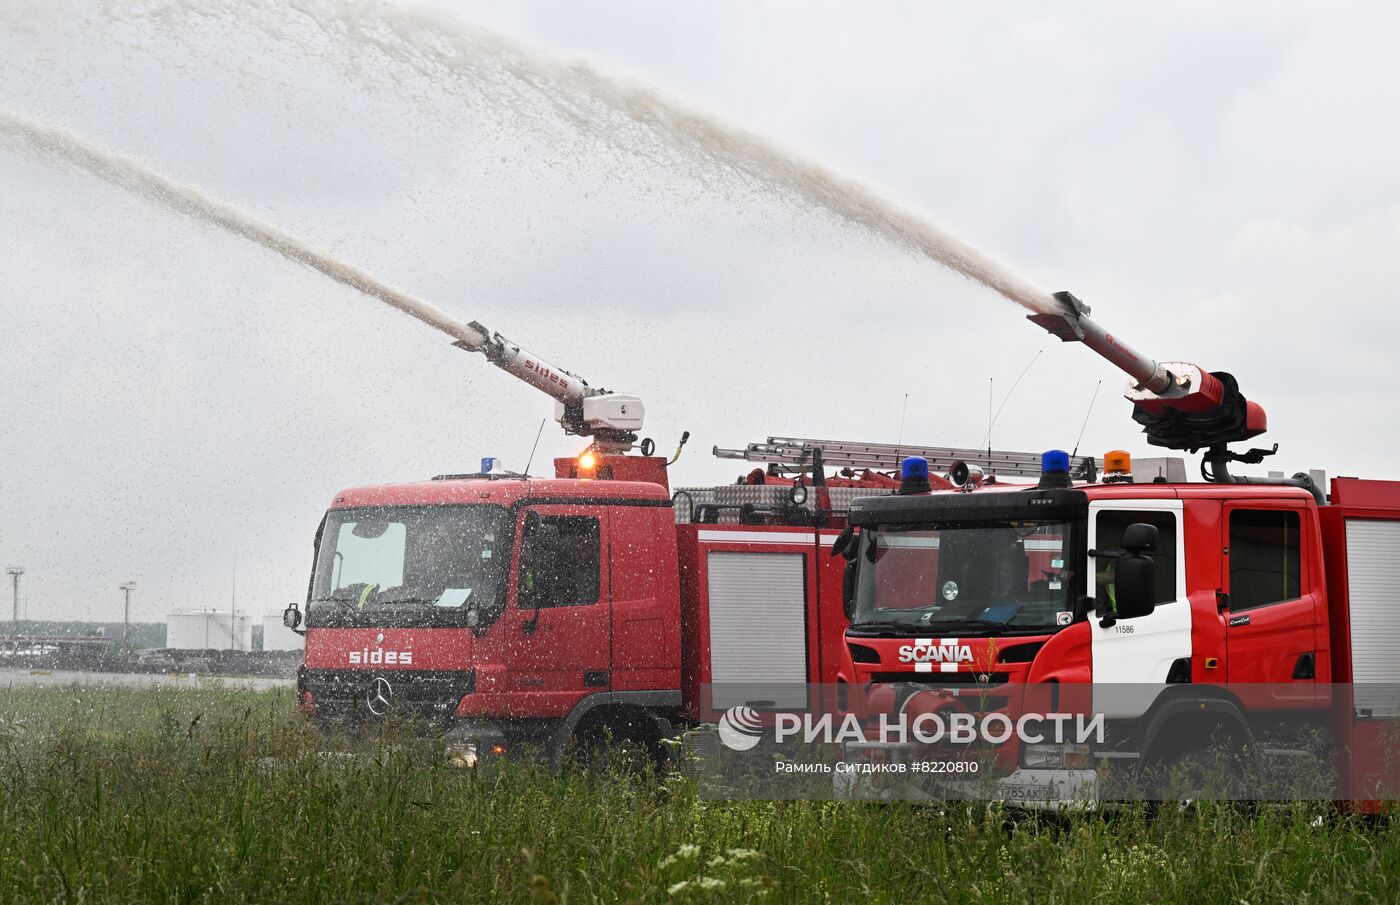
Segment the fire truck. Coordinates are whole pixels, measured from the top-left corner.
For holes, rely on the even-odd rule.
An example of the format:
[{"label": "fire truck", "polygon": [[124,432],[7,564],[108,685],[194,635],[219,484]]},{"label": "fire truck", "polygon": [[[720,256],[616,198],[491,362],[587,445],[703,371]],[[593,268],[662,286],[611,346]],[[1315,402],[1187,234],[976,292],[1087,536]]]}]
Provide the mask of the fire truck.
[{"label": "fire truck", "polygon": [[[558,762],[573,745],[585,751],[623,740],[651,753],[678,728],[736,705],[802,706],[780,698],[803,685],[834,685],[903,711],[954,707],[961,687],[983,696],[1015,687],[1132,686],[1141,692],[1093,704],[1113,721],[1116,745],[1110,753],[1071,745],[1007,745],[999,753],[1009,796],[1053,788],[1060,797],[1090,796],[1105,755],[1148,764],[1181,757],[1228,734],[1243,739],[1279,715],[1331,715],[1343,798],[1376,799],[1394,794],[1376,785],[1396,709],[1382,687],[1396,678],[1400,627],[1391,605],[1400,595],[1400,483],[1336,478],[1327,493],[1321,472],[1246,478],[1232,464],[1258,464],[1278,449],[1230,449],[1266,430],[1263,407],[1243,396],[1231,374],[1144,357],[1098,325],[1077,297],[1059,292],[1060,311],[1030,317],[1061,340],[1082,342],[1128,373],[1133,415],[1155,447],[1202,454],[1202,483],[1187,482],[1184,458],[1086,458],[781,439],[715,454],[767,463],[732,485],[670,491],[669,462],[638,438],[644,409],[638,397],[598,389],[479,325],[435,322],[466,348],[555,397],[555,417],[567,433],[593,438],[581,456],[556,460],[550,479],[502,472],[488,460],[477,473],[337,493],[320,527],[306,608],[288,607],[286,624],[307,633],[297,706],[319,719],[360,722],[413,716],[441,726],[454,761],[472,765],[528,746]],[[716,698],[716,688],[772,688],[761,700]]]},{"label": "fire truck", "polygon": [[645,410],[638,397],[599,389],[478,324],[460,324],[434,309],[427,321],[510,374],[554,396],[556,418],[567,433],[592,438],[580,456],[556,459],[551,476],[508,473],[488,458],[476,474],[445,474],[421,482],[351,488],[336,494],[316,534],[314,564],[304,611],[295,603],[284,612],[285,625],[305,634],[304,662],[297,673],[297,706],[320,722],[360,726],[369,721],[416,719],[444,729],[452,762],[469,766],[522,749],[541,751],[557,764],[574,747],[584,753],[620,741],[658,757],[662,740],[696,716],[700,688],[716,684],[789,686],[833,681],[846,656],[841,598],[842,564],[826,552],[845,524],[843,511],[857,494],[891,492],[897,481],[866,468],[828,477],[821,455],[787,467],[755,468],[733,485],[670,491],[669,460],[655,455],[652,440],[637,441]]},{"label": "fire truck", "polygon": [[1246,741],[1291,718],[1331,734],[1339,798],[1358,802],[1396,798],[1396,684],[1400,679],[1400,482],[1337,477],[1327,485],[1320,471],[1250,478],[1231,472],[1233,463],[1258,464],[1278,449],[1230,449],[1266,430],[1265,410],[1241,394],[1233,376],[1180,362],[1156,362],[1136,352],[1091,320],[1088,307],[1069,293],[1057,293],[1060,311],[1030,318],[1062,340],[1082,342],[1130,375],[1127,397],[1150,445],[1202,455],[1201,482],[1187,482],[1183,457],[1134,462],[1120,450],[1097,460],[1072,461],[1063,451],[993,460],[905,459],[898,493],[854,500],[836,550],[847,560],[843,599],[849,660],[837,679],[885,711],[935,713],[969,707],[970,696],[1000,707],[1032,688],[1055,695],[1092,687],[1090,706],[1106,717],[1112,744],[1008,743],[997,752],[1001,787],[1012,800],[1091,798],[1103,773],[1179,762]]}]

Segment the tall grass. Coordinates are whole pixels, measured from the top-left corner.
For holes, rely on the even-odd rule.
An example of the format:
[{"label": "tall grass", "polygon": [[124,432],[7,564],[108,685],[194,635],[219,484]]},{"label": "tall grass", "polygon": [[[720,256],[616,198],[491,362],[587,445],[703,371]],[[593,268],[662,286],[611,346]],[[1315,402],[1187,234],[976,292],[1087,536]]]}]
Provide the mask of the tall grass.
[{"label": "tall grass", "polygon": [[1132,811],[1051,819],[1006,812],[995,806],[813,802],[708,802],[684,778],[638,781],[612,775],[553,776],[521,763],[482,776],[444,766],[427,746],[365,742],[356,756],[324,754],[325,743],[294,716],[290,693],[72,688],[10,690],[0,702],[0,902],[911,902],[1226,902],[1400,900],[1400,833],[1389,825],[1338,816],[1315,804],[1272,810],[1210,805],[1188,813]]}]

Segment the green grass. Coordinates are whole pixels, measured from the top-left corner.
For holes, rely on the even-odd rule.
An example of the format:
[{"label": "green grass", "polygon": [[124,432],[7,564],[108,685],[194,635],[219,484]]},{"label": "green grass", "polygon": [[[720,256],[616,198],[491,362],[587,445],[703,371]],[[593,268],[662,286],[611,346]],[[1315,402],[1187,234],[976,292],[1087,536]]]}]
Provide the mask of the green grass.
[{"label": "green grass", "polygon": [[1053,819],[1007,813],[994,806],[808,802],[708,802],[683,778],[645,782],[577,775],[561,778],[518,764],[489,777],[448,768],[421,746],[368,745],[360,758],[321,756],[322,741],[292,712],[290,693],[74,688],[10,690],[0,702],[0,902],[899,902],[1142,902],[1400,901],[1400,829],[1332,814],[1319,804],[1259,810],[1222,806],[1150,817],[1141,811]]}]

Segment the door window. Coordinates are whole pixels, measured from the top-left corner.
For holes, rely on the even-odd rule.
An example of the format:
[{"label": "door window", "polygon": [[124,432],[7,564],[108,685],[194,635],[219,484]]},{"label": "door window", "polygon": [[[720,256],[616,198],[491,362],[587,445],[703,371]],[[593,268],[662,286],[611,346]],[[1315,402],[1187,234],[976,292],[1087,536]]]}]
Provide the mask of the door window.
[{"label": "door window", "polygon": [[[1119,551],[1125,529],[1132,524],[1142,523],[1156,526],[1159,534],[1157,550],[1150,554],[1155,565],[1153,602],[1159,604],[1177,600],[1176,574],[1177,552],[1176,517],[1174,512],[1155,510],[1115,510],[1099,510],[1096,523],[1095,549],[1106,552]],[[1113,581],[1113,558],[1101,556],[1094,559],[1096,594],[1101,601],[1113,599],[1108,591]]]},{"label": "door window", "polygon": [[1229,517],[1229,558],[1230,608],[1232,612],[1239,612],[1299,597],[1301,560],[1300,521],[1298,512],[1282,510],[1251,510],[1237,509],[1231,511]]},{"label": "door window", "polygon": [[519,606],[526,609],[592,604],[598,600],[600,567],[600,526],[596,517],[540,515],[527,517],[520,558]]}]

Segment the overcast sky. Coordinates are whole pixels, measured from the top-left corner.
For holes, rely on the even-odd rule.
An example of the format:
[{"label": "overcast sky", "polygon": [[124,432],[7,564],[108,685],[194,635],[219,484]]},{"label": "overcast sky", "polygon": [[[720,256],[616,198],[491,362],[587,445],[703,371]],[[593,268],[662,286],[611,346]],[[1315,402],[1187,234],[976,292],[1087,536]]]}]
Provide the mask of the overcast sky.
[{"label": "overcast sky", "polygon": [[[729,482],[743,467],[708,454],[776,434],[895,442],[907,392],[906,442],[977,446],[985,436],[989,377],[1000,399],[1039,350],[1044,352],[1005,406],[992,437],[999,449],[1072,447],[1098,380],[1105,381],[1081,450],[1148,453],[1128,415],[1121,376],[1079,346],[1062,346],[1027,323],[1013,304],[908,252],[580,107],[565,109],[486,60],[462,58],[448,71],[390,51],[405,42],[452,48],[481,25],[559,56],[581,56],[765,133],[930,215],[1049,289],[1073,289],[1109,328],[1150,354],[1232,371],[1270,414],[1273,468],[1397,478],[1391,374],[1400,316],[1391,300],[1400,282],[1400,65],[1391,46],[1400,15],[1386,4],[1118,4],[446,2],[405,17],[399,4],[209,0],[90,3],[0,0],[0,106],[53,121],[223,197],[466,319],[477,319],[596,384],[641,395],[660,450],[692,431],[677,483]],[[35,618],[121,618],[120,582],[136,579],[135,618],[230,602],[236,562],[239,606],[263,612],[304,596],[315,527],[337,488],[473,469],[484,454],[521,469],[551,400],[447,344],[443,336],[294,264],[78,172],[0,144],[0,565],[23,564],[28,614]],[[549,423],[537,461],[582,447]]]}]

